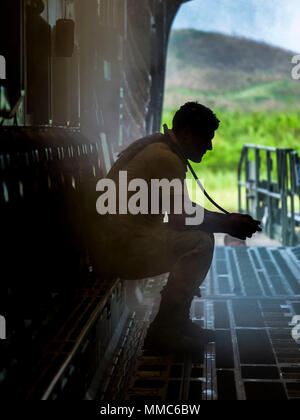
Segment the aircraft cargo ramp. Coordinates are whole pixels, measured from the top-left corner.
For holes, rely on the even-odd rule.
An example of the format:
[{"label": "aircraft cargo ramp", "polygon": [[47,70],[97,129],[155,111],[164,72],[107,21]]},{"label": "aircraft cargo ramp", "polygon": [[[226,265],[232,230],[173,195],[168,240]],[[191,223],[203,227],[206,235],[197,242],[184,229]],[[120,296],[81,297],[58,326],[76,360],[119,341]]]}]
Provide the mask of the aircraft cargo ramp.
[{"label": "aircraft cargo ramp", "polygon": [[[155,312],[154,297],[159,304],[159,291],[166,278],[162,276],[149,280],[143,304],[139,304],[128,328],[123,343],[114,359],[98,396],[101,400],[112,399],[125,399],[136,401],[244,400],[283,400],[300,398],[300,344],[292,338],[292,318],[296,315],[300,315],[300,247],[232,247],[217,246],[212,266],[204,283],[201,287],[202,298],[195,298],[191,308],[191,318],[202,326],[216,330],[216,342],[208,345],[203,354],[191,356],[187,354],[171,356],[150,352],[142,348],[151,310]],[[148,306],[152,301],[152,308]]]}]

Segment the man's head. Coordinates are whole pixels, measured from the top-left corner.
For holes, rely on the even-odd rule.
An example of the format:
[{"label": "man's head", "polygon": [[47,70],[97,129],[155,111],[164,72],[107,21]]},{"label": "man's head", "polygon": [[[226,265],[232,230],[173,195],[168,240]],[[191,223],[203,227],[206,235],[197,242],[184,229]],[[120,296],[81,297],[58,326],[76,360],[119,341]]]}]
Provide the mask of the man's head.
[{"label": "man's head", "polygon": [[212,138],[213,140],[215,130],[219,127],[219,121],[214,113],[208,108],[196,102],[186,102],[175,114],[173,120],[173,131],[180,142],[188,158],[195,162],[200,162],[207,150],[212,150]]}]

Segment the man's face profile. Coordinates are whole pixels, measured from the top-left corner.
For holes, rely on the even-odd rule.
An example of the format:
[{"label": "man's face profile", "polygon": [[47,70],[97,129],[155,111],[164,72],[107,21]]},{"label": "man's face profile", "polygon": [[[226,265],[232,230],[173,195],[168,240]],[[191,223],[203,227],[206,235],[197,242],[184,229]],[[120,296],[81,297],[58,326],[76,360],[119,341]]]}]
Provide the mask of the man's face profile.
[{"label": "man's face profile", "polygon": [[212,140],[214,137],[215,132],[213,129],[207,130],[202,130],[197,133],[193,133],[190,129],[187,129],[185,134],[184,143],[183,143],[187,157],[194,162],[200,163],[203,157],[208,150],[212,150],[213,146],[212,145]]}]

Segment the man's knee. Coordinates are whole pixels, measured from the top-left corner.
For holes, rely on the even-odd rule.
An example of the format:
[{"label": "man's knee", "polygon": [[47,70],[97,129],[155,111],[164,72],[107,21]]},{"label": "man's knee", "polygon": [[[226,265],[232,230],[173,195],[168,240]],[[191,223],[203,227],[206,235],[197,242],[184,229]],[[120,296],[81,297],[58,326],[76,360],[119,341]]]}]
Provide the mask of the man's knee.
[{"label": "man's knee", "polygon": [[191,269],[195,269],[199,264],[205,266],[207,262],[210,264],[213,256],[214,250],[214,235],[210,233],[200,232],[197,237],[197,241],[192,241],[195,237],[191,238],[191,243],[189,249],[186,249],[185,252],[182,252],[177,261],[181,266],[191,267]]},{"label": "man's knee", "polygon": [[197,247],[201,248],[201,251],[208,255],[208,256],[212,256],[214,251],[215,242],[214,235],[213,233],[201,232],[201,239],[200,239]]},{"label": "man's knee", "polygon": [[170,271],[171,271],[168,283],[165,291],[166,293],[170,291],[174,294],[178,293],[184,295],[193,293],[197,294],[198,288],[204,280],[211,264],[214,250],[214,235],[206,232],[197,232],[197,237],[194,232],[190,239],[193,244],[186,252],[182,253]]},{"label": "man's knee", "polygon": [[208,233],[209,238],[211,243],[211,249],[212,253],[214,251],[215,243],[215,238],[213,233]]}]

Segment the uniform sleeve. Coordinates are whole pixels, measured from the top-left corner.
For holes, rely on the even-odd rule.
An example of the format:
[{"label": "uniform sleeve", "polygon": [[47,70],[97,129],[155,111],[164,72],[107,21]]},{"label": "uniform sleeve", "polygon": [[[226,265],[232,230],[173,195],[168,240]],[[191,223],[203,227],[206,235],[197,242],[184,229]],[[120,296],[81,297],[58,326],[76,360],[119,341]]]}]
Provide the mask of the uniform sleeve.
[{"label": "uniform sleeve", "polygon": [[[148,146],[132,160],[128,166],[128,172],[130,179],[137,178],[144,179],[148,185],[148,199],[149,207],[158,209],[158,213],[162,213],[165,209],[169,214],[173,213],[174,203],[182,208],[182,204],[184,196],[184,182],[186,175],[185,166],[181,159],[174,153],[170,150],[168,146],[160,143],[156,143]],[[153,180],[167,180],[169,185],[160,182],[160,188],[157,187],[157,183],[152,183]],[[170,200],[167,199],[169,194]],[[168,202],[171,205],[168,207]]]},{"label": "uniform sleeve", "polygon": [[145,154],[145,164],[147,172],[148,178],[155,179],[168,179],[170,182],[174,179],[180,179],[182,182],[186,176],[185,166],[179,157],[168,148],[167,146],[158,144],[154,144],[149,146]]}]

